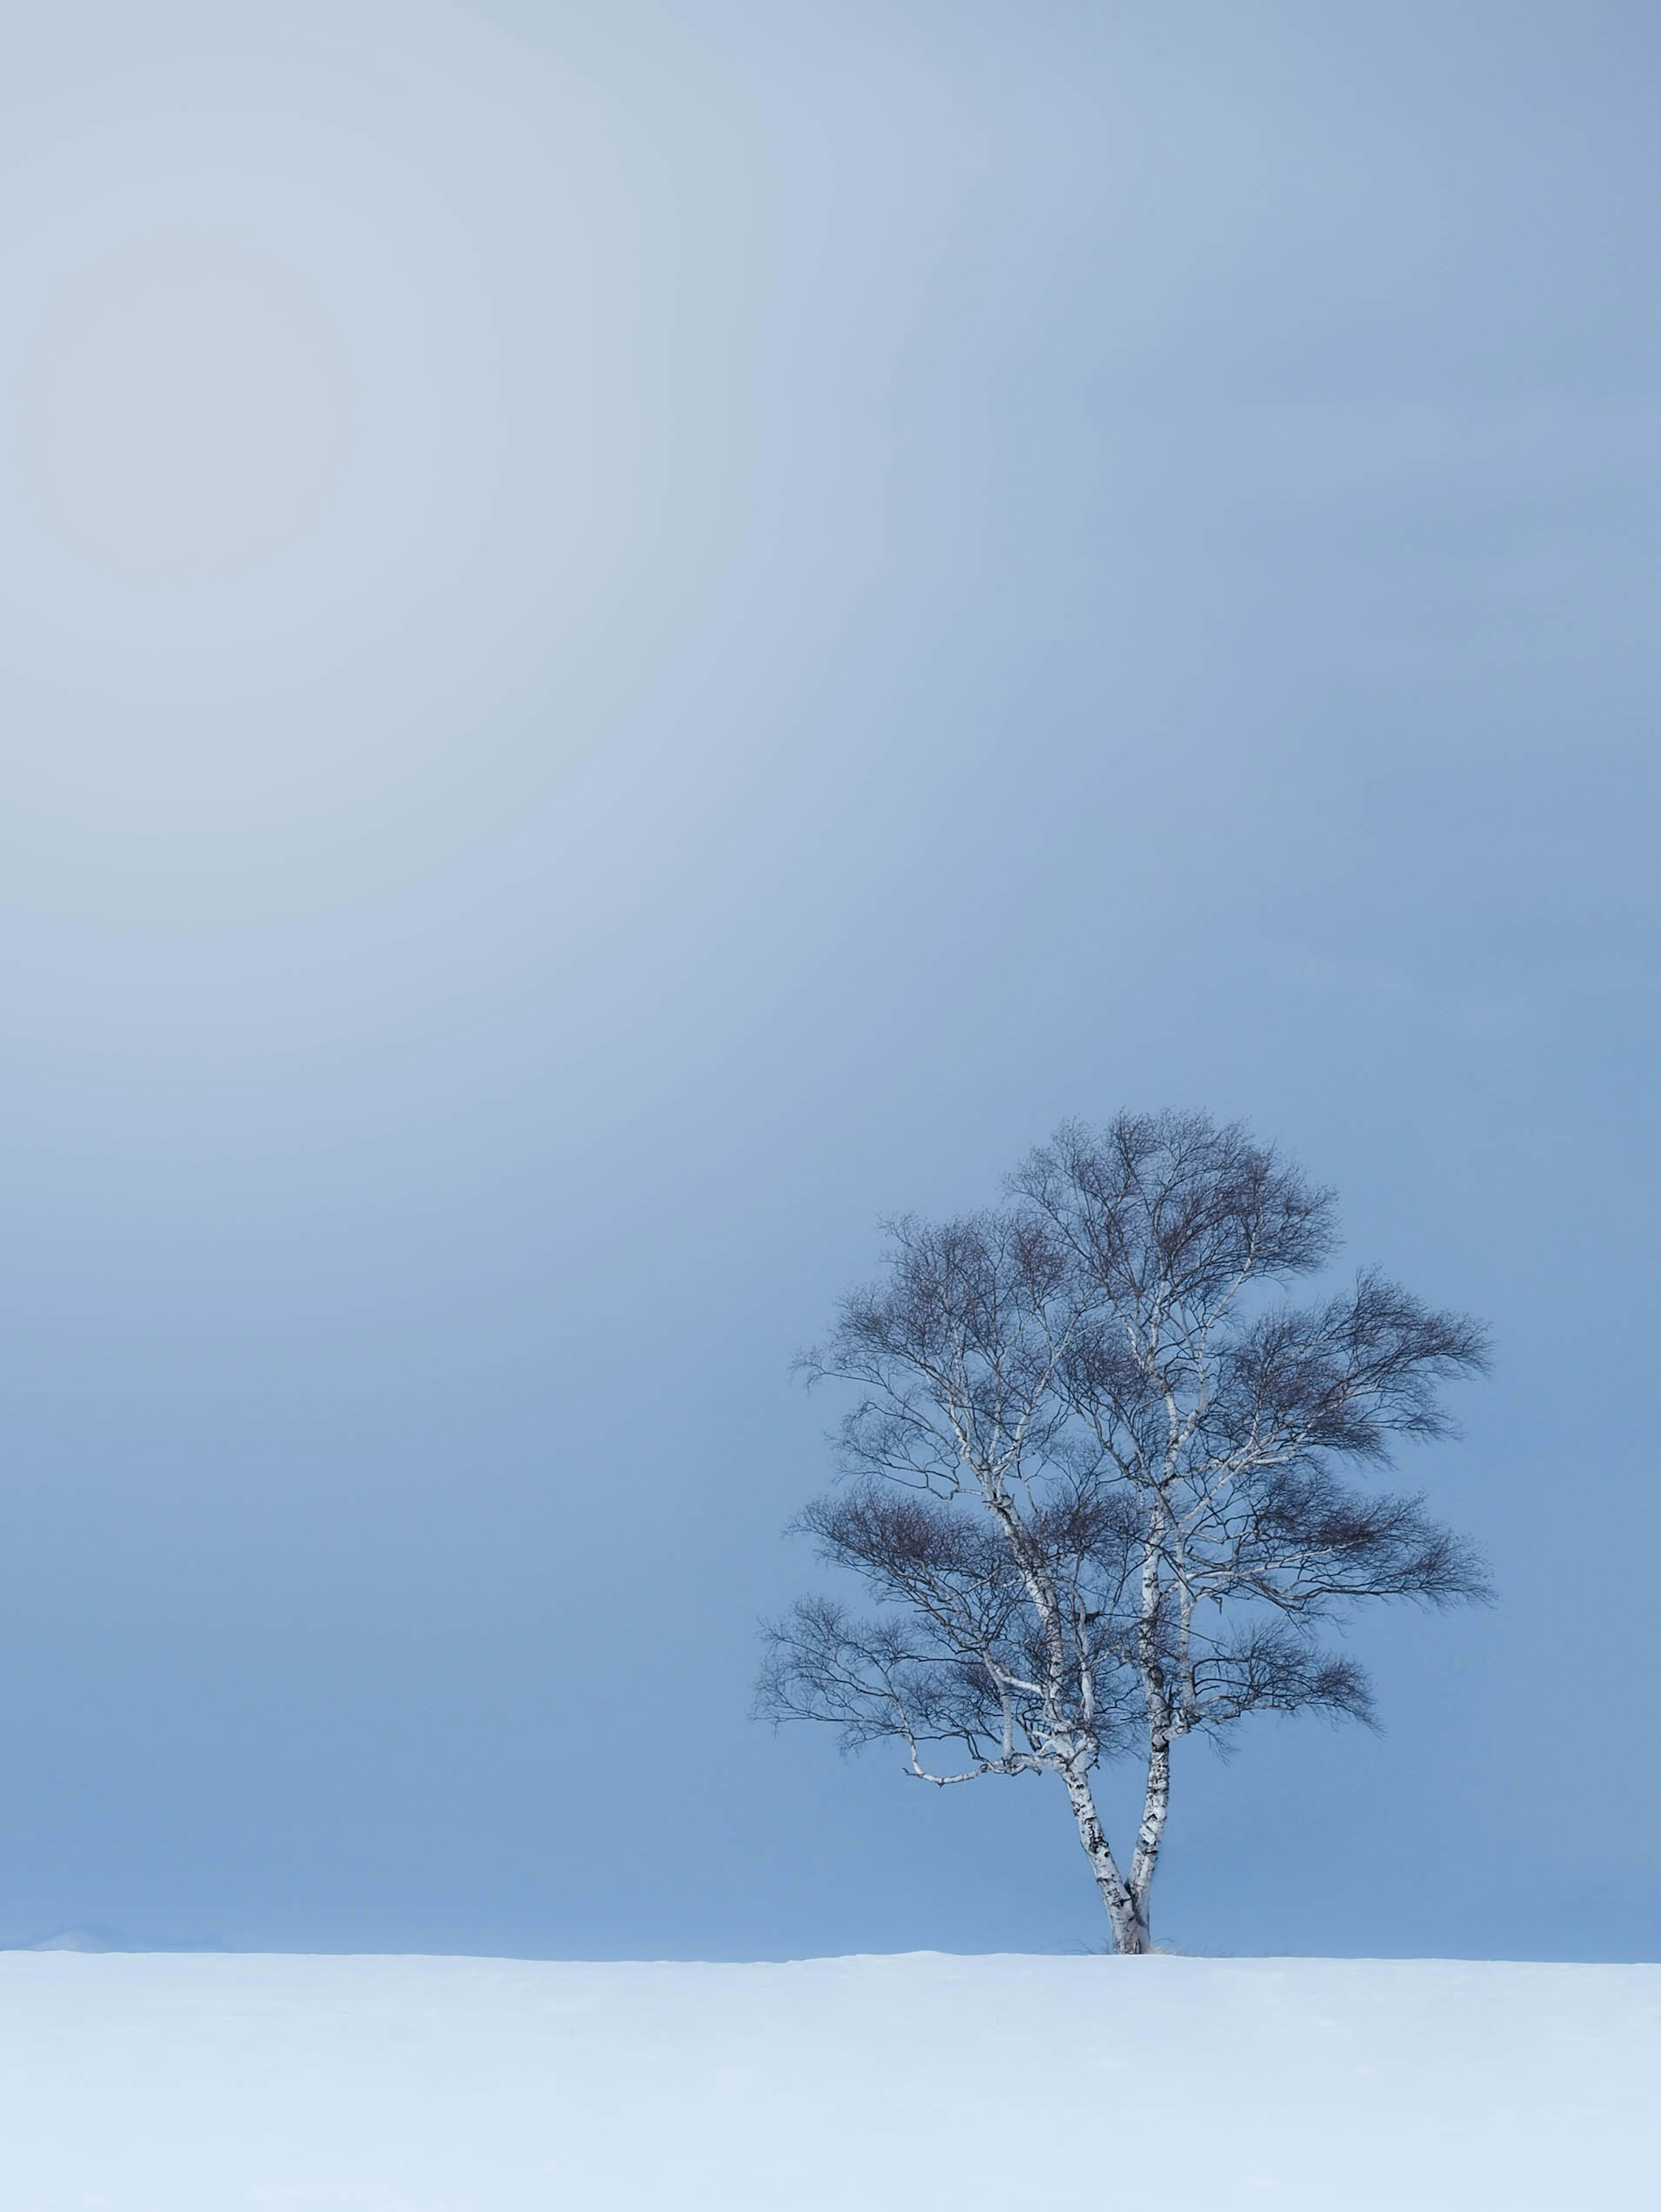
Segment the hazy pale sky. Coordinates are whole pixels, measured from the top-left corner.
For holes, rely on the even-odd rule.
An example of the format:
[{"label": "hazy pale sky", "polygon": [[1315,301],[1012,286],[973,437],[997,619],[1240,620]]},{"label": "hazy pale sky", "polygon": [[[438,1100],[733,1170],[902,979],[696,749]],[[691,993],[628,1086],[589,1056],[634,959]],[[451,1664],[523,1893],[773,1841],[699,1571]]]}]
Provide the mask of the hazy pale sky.
[{"label": "hazy pale sky", "polygon": [[1349,1252],[1494,1323],[1496,1376],[1466,1396],[1469,1437],[1406,1468],[1495,1558],[1494,1613],[1358,1631],[1380,1678],[1384,1739],[1265,1723],[1227,1770],[1197,1749],[1179,1774],[1161,1919],[1190,1948],[1654,1956],[1659,1803],[1640,1700],[1658,1516],[1649,1406],[1656,1230],[1658,535],[1661,349],[1654,277],[1661,27],[1638,5],[870,0],[54,4],[0,27],[0,1941],[92,1924],[135,1941],[676,1955],[1064,1946],[1103,1932],[1058,1794],[1003,1784],[941,1795],[746,1719],[756,1620],[812,1573],[778,1532],[829,1468],[787,1362],[875,1260],[879,1213],[974,1206],[1058,1117],[1170,1103],[1247,1118],[1343,1194]]}]

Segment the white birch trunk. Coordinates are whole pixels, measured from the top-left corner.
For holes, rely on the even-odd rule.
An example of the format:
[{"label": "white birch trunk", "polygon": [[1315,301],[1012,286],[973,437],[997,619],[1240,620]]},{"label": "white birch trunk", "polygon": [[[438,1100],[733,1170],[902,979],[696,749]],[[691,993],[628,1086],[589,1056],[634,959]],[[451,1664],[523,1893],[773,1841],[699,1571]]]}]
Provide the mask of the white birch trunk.
[{"label": "white birch trunk", "polygon": [[1082,1772],[1064,1771],[1063,1776],[1074,1811],[1081,1839],[1109,1919],[1115,1953],[1127,1956],[1146,1954],[1152,1948],[1143,1899],[1137,1899],[1118,1870],[1098,1814],[1086,1775]]},{"label": "white birch trunk", "polygon": [[1170,1787],[1170,1742],[1168,1737],[1156,1735],[1150,1747],[1143,1812],[1127,1888],[1145,1938],[1149,1926],[1149,1902],[1169,1806]]}]

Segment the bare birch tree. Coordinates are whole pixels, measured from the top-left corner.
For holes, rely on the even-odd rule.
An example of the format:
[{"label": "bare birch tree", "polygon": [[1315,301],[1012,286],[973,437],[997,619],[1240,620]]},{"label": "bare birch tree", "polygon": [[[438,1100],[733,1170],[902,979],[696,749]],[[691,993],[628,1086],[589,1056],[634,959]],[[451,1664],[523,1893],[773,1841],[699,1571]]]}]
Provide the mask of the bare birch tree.
[{"label": "bare birch tree", "polygon": [[[942,1224],[895,1221],[887,1279],[848,1298],[828,1343],[802,1362],[809,1377],[851,1383],[859,1394],[840,1425],[843,1486],[809,1507],[799,1522],[827,1560],[853,1571],[877,1602],[869,1619],[816,1596],[768,1625],[758,1711],[835,1724],[846,1747],[898,1739],[913,1775],[943,1787],[990,1775],[1054,1774],[1064,1787],[1119,1952],[1150,1948],[1149,1899],[1169,1812],[1173,1747],[1185,1735],[1220,1736],[1253,1711],[1315,1711],[1371,1719],[1365,1670],[1320,1640],[1320,1627],[1365,1600],[1401,1596],[1440,1607],[1486,1595],[1482,1566],[1470,1545],[1428,1516],[1419,1498],[1360,1487],[1350,1477],[1387,1466],[1393,1441],[1449,1434],[1440,1385],[1485,1365],[1484,1333],[1468,1317],[1429,1309],[1373,1272],[1316,1303],[1288,1303],[1285,1286],[1324,1267],[1337,1242],[1334,1200],[1238,1127],[1167,1114],[1120,1117],[1103,1131],[1068,1124],[1009,1181],[1006,1206]],[[1100,1763],[1134,1753],[1143,1767],[1142,1816],[1127,1859],[1111,1844],[1095,1793]]]}]

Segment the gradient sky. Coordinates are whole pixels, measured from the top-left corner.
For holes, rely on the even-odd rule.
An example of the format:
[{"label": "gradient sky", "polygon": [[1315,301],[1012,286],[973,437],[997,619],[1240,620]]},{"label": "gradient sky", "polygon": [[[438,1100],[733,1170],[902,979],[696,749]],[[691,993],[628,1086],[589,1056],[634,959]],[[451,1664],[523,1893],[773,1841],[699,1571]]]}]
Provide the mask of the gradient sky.
[{"label": "gradient sky", "polygon": [[1246,1117],[1343,1194],[1349,1253],[1493,1322],[1496,1374],[1461,1397],[1469,1434],[1406,1470],[1492,1552],[1502,1601],[1492,1613],[1367,1623],[1386,1734],[1262,1722],[1228,1767],[1197,1747],[1183,1764],[1157,1904],[1165,1936],[1191,1949],[1654,1958],[1661,1941],[1647,1656],[1654,1608],[1658,964],[1658,20],[1638,4],[1231,0],[613,0],[606,8],[365,0],[52,0],[0,28],[0,1942],[92,1926],[125,1942],[678,1956],[1076,1947],[1106,1934],[1058,1790],[998,1782],[943,1794],[747,1718],[756,1618],[812,1577],[780,1528],[827,1477],[828,1403],[804,1401],[786,1368],[875,1259],[880,1213],[975,1206],[1058,1117],[1170,1103]]}]

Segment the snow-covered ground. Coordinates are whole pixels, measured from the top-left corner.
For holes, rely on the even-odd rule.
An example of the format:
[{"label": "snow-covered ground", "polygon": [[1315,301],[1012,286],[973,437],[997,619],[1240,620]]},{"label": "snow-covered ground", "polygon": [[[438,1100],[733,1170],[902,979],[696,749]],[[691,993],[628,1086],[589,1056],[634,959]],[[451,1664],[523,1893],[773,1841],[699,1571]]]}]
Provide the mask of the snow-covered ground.
[{"label": "snow-covered ground", "polygon": [[573,1965],[456,1958],[0,1954],[0,2204],[6,2212],[229,2212],[244,2206],[419,2208],[419,2212],[991,2212],[1060,2201],[1225,2212],[1258,2203],[1278,2212],[1638,2205],[1653,2201],[1661,2170],[1661,1966],[899,1955],[768,1966]]}]

